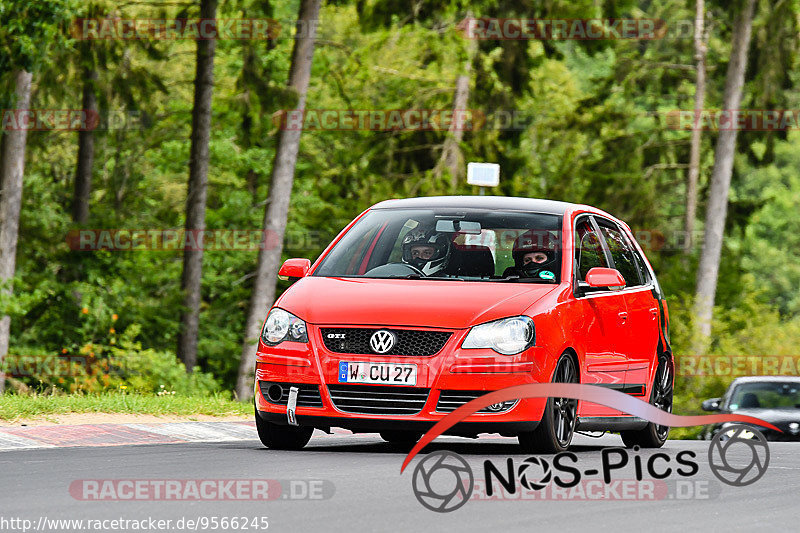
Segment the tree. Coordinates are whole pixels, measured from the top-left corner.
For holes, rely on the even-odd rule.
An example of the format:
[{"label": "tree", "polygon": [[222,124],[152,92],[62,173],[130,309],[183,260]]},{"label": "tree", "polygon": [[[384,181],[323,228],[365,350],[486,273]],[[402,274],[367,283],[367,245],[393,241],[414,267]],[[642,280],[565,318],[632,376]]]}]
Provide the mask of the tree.
[{"label": "tree", "polygon": [[[214,56],[216,43],[216,39],[202,39],[197,42],[196,68],[190,154],[185,226],[187,241],[190,235],[198,236],[190,242],[198,244],[185,247],[184,254],[181,287],[183,294],[183,304],[178,341],[177,354],[185,365],[188,373],[192,371],[197,361],[197,352],[203,252],[202,233],[205,228],[205,217],[209,160],[209,142],[210,138]],[[200,14],[201,19],[215,19],[218,0],[202,0]]]},{"label": "tree", "polygon": [[74,194],[72,210],[73,221],[80,224],[84,224],[88,221],[89,213],[89,201],[92,185],[92,174],[94,159],[94,126],[98,117],[98,111],[95,87],[98,76],[92,61],[89,43],[83,43],[86,50],[86,61],[90,63],[84,68],[84,82],[82,100],[82,110],[87,114],[89,127],[79,132],[78,152],[74,188]]},{"label": "tree", "polygon": [[[15,271],[20,209],[21,207],[27,131],[26,127],[19,127],[6,133],[3,142],[1,175],[2,193],[0,197],[0,280],[4,285],[2,290],[11,295],[11,284]],[[15,110],[27,110],[30,106],[30,98],[32,74],[20,68],[15,74],[15,89],[16,103]],[[4,315],[0,320],[0,364],[8,352],[10,329],[10,316]],[[5,379],[0,370],[0,393],[4,390]]]},{"label": "tree", "polygon": [[704,0],[696,0],[696,7],[694,35],[696,70],[695,98],[694,103],[694,125],[692,129],[686,198],[686,208],[684,229],[686,234],[685,253],[690,253],[693,245],[693,236],[697,205],[697,188],[699,179],[700,163],[700,153],[702,129],[699,125],[699,119],[704,106],[706,87],[706,59],[707,51],[706,38],[704,31],[705,5]]},{"label": "tree", "polygon": [[[51,50],[62,47],[65,41],[60,32],[60,24],[69,18],[71,5],[69,0],[16,0],[5,2],[0,14],[0,72],[7,71],[13,72],[13,79],[16,110],[28,110],[30,106],[32,76],[47,60]],[[6,133],[3,140],[0,168],[0,265],[0,288],[8,298],[12,293],[11,283],[15,274],[17,244],[18,240],[27,136],[27,125],[19,121],[16,126]],[[8,352],[10,337],[10,316],[4,313],[0,318],[0,366]],[[5,379],[0,371],[0,392],[4,391]]]},{"label": "tree", "polygon": [[[698,353],[706,348],[711,332],[711,323],[717,285],[731,179],[736,145],[737,131],[735,127],[721,129],[716,143],[714,167],[712,173],[705,222],[704,242],[697,274],[695,313],[700,337],[695,348]],[[743,9],[738,15],[733,26],[731,55],[727,70],[723,101],[723,109],[729,112],[737,111],[741,102],[749,47],[751,38],[755,0],[747,0]]]},{"label": "tree", "polygon": [[[253,392],[251,381],[255,363],[255,347],[265,313],[274,299],[278,268],[280,263],[297,158],[302,128],[285,128],[280,132],[270,181],[269,194],[263,225],[264,237],[259,253],[256,273],[248,310],[236,387],[236,394],[242,399],[251,397]],[[304,33],[296,36],[292,56],[288,85],[297,95],[296,112],[304,110],[310,78],[321,0],[301,0],[298,17],[298,28],[305,28]]]},{"label": "tree", "polygon": [[[457,189],[460,175],[460,171],[463,167],[462,155],[459,148],[464,136],[464,128],[456,118],[457,114],[465,114],[469,98],[470,82],[470,77],[472,62],[477,51],[477,41],[468,36],[469,28],[465,28],[465,32],[467,40],[467,59],[464,63],[463,71],[456,77],[453,104],[453,120],[450,126],[447,137],[444,142],[440,159],[435,170],[437,177],[441,176],[443,169],[448,169],[450,176],[450,188],[454,193]],[[472,12],[467,12],[467,22],[472,18]]]}]

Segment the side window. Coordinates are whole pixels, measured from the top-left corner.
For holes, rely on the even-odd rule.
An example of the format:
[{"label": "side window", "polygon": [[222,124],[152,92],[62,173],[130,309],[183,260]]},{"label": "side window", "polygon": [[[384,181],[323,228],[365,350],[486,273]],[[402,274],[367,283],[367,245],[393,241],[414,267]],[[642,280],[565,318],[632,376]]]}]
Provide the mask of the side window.
[{"label": "side window", "polygon": [[637,268],[641,279],[643,284],[646,284],[650,282],[650,277],[646,266],[644,260],[641,256],[636,249],[633,249],[633,253]]},{"label": "side window", "polygon": [[408,233],[410,231],[419,225],[418,221],[409,218],[402,227],[393,245],[388,261],[390,263],[396,263],[402,261],[402,244],[403,240]]},{"label": "side window", "polygon": [[606,221],[598,220],[598,224],[608,247],[616,268],[622,275],[626,281],[626,286],[629,287],[642,285],[643,281],[640,277],[640,271],[635,259],[633,250],[621,232],[617,227]]},{"label": "side window", "polygon": [[576,265],[579,281],[585,281],[586,275],[591,268],[598,267],[609,267],[599,238],[588,219],[583,219],[578,222],[576,229],[575,242]]}]

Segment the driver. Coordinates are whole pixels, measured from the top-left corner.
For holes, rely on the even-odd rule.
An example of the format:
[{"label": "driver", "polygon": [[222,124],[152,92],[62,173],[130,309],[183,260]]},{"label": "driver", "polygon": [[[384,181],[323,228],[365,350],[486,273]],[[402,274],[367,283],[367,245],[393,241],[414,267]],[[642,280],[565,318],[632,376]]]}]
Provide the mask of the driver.
[{"label": "driver", "polygon": [[504,272],[503,277],[518,276],[522,278],[531,277],[539,271],[548,270],[553,270],[555,267],[556,253],[552,247],[542,242],[544,240],[542,235],[537,235],[532,231],[527,231],[516,238],[512,250],[512,256],[514,260],[514,266],[508,267]]},{"label": "driver", "polygon": [[413,229],[404,237],[402,245],[402,262],[414,267],[427,276],[442,272],[447,266],[451,253],[451,244],[448,235],[431,230]]}]

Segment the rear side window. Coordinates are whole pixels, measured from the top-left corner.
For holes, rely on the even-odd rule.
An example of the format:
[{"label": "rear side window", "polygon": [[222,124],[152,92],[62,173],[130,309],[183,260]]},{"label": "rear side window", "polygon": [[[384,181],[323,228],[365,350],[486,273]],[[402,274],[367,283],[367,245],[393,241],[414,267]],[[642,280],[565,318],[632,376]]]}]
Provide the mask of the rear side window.
[{"label": "rear side window", "polygon": [[585,281],[587,273],[591,268],[598,267],[609,268],[602,246],[601,242],[597,234],[594,230],[589,219],[585,218],[577,223],[576,229],[575,248],[578,277],[580,281]]},{"label": "rear side window", "polygon": [[616,268],[624,278],[628,287],[637,286],[641,285],[643,282],[640,276],[640,272],[631,246],[618,228],[605,220],[599,219],[597,221],[610,252]]}]

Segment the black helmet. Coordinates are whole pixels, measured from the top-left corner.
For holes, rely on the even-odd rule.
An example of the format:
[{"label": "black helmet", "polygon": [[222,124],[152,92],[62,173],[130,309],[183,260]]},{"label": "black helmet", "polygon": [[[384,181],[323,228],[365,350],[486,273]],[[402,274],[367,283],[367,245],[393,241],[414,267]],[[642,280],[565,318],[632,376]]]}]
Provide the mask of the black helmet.
[{"label": "black helmet", "polygon": [[[524,275],[531,273],[541,269],[552,269],[556,260],[555,242],[554,244],[549,236],[532,230],[519,235],[515,241],[512,250],[512,256],[514,260],[515,267]],[[524,264],[524,256],[529,253],[540,253],[546,255],[546,260],[535,263]]]},{"label": "black helmet", "polygon": [[[402,261],[407,264],[411,265],[422,271],[422,273],[429,276],[441,271],[447,266],[451,251],[451,242],[449,237],[445,234],[437,232],[433,230],[417,229],[413,229],[403,238],[402,249]],[[433,248],[433,252],[428,258],[418,257],[412,257],[412,248],[417,246],[424,246]]]}]

